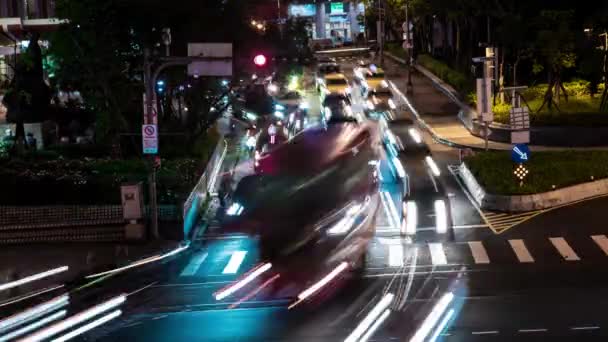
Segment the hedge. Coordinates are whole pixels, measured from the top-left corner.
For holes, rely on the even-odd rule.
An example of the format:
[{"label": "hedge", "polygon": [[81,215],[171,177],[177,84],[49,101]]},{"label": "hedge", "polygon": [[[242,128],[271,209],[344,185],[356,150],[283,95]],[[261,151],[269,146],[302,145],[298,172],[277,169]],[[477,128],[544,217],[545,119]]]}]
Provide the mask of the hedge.
[{"label": "hedge", "polygon": [[519,181],[515,179],[513,172],[516,165],[511,160],[511,151],[492,151],[478,153],[464,161],[484,189],[489,193],[505,195],[514,195],[540,193],[563,187],[608,177],[608,151],[567,151],[533,152],[529,161],[525,166],[530,171],[524,181],[523,186],[519,187]]}]

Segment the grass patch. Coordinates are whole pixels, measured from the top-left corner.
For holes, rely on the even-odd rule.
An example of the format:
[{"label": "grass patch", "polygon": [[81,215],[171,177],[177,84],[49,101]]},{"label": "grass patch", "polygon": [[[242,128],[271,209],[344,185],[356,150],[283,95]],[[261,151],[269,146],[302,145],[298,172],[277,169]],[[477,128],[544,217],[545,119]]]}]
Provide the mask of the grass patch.
[{"label": "grass patch", "polygon": [[608,151],[579,151],[535,152],[526,166],[530,171],[521,188],[513,175],[513,171],[516,166],[511,160],[511,151],[493,151],[491,152],[480,152],[464,161],[483,188],[490,193],[504,195],[516,195],[531,194],[549,191],[554,188],[559,188],[591,181],[592,175],[595,180],[608,177]]},{"label": "grass patch", "polygon": [[[529,88],[524,91],[523,95],[529,105],[531,126],[580,126],[584,127],[601,126],[608,126],[608,113],[602,113],[598,111],[601,98],[600,93],[591,98],[589,91],[589,82],[582,80],[575,80],[575,81],[563,83],[569,96],[567,103],[563,97],[558,104],[560,111],[554,108],[551,110],[546,106],[539,112],[536,111],[541,107],[548,84],[540,84]],[[509,124],[509,112],[512,106],[508,103],[497,103],[493,108],[495,122]],[[476,95],[470,92],[466,99],[474,108],[476,101]],[[600,85],[600,92],[603,91],[603,85]]]}]

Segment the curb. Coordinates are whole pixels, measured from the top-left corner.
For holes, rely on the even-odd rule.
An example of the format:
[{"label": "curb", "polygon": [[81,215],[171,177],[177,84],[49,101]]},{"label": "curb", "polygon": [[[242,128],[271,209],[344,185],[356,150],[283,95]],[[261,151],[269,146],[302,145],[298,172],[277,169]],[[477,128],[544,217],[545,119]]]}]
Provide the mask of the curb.
[{"label": "curb", "polygon": [[[412,114],[416,117],[416,119],[420,124],[431,136],[436,142],[455,148],[462,149],[471,149],[475,151],[483,151],[486,149],[480,147],[464,145],[456,143],[452,141],[446,139],[436,133],[433,128],[426,123],[420,116],[418,112],[407,98],[395,85],[391,80],[389,83],[395,92],[402,98]],[[385,56],[386,56],[401,64],[405,64],[404,60],[389,53],[385,52]]]},{"label": "curb", "polygon": [[464,162],[459,167],[459,176],[463,181],[467,189],[479,206],[483,209],[507,212],[524,212],[554,208],[601,196],[608,195],[608,179],[603,179],[579,184],[557,189],[552,191],[527,195],[499,195],[487,193],[478,182]]}]

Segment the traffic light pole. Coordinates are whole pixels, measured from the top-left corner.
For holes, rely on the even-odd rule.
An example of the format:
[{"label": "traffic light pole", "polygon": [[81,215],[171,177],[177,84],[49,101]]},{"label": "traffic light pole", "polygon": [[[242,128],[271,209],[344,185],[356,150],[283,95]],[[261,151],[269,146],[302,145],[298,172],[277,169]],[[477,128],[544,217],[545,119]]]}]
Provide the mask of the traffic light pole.
[{"label": "traffic light pole", "polygon": [[[160,73],[165,69],[172,66],[182,66],[187,65],[193,62],[202,61],[221,61],[232,60],[232,57],[207,57],[199,56],[177,57],[162,57],[157,60],[161,63],[154,68],[151,59],[150,50],[146,48],[144,51],[144,75],[145,99],[145,107],[146,113],[144,113],[145,123],[150,124],[157,124],[156,111],[156,106],[154,94],[154,86]],[[158,218],[158,214],[156,169],[154,165],[155,154],[150,156],[150,172],[148,176],[149,182],[149,187],[150,227],[150,231],[152,238],[159,239]]]},{"label": "traffic light pole", "polygon": [[406,1],[405,8],[405,16],[406,36],[408,56],[408,74],[406,92],[409,95],[413,94],[412,72],[413,66],[413,34],[411,38],[411,35],[409,19],[409,2],[411,1]]}]

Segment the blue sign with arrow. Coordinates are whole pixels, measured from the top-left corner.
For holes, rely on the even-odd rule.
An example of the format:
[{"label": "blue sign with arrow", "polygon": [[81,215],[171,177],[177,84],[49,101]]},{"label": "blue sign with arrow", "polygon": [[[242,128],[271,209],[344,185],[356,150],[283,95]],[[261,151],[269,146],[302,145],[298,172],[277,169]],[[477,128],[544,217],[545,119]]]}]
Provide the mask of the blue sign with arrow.
[{"label": "blue sign with arrow", "polygon": [[513,146],[512,150],[512,154],[511,154],[513,162],[521,164],[522,163],[527,163],[530,157],[530,150],[527,144],[517,144]]}]

